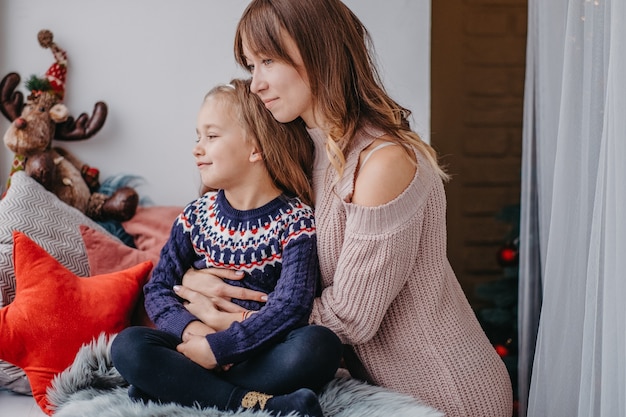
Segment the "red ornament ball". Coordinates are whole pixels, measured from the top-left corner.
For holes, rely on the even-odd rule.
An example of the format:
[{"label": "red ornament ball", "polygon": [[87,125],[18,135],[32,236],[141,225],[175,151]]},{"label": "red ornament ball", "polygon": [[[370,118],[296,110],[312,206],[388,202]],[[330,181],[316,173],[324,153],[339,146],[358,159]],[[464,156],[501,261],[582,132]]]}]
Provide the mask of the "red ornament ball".
[{"label": "red ornament ball", "polygon": [[509,352],[508,348],[502,345],[498,344],[499,345],[495,345],[494,347],[499,356],[502,357],[508,356]]},{"label": "red ornament ball", "polygon": [[518,249],[513,245],[506,245],[499,249],[497,255],[497,259],[500,265],[504,267],[505,266],[513,266],[517,264],[518,260]]}]

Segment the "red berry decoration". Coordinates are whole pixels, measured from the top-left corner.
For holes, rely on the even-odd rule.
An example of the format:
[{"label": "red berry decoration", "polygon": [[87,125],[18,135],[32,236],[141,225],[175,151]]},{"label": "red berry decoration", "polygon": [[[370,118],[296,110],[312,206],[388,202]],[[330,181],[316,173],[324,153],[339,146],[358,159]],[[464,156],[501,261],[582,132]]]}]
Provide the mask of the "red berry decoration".
[{"label": "red berry decoration", "polygon": [[513,244],[506,244],[498,250],[497,255],[497,259],[499,263],[502,267],[515,266],[518,262],[518,251],[517,247]]},{"label": "red berry decoration", "polygon": [[498,344],[499,345],[495,345],[494,347],[499,356],[502,357],[508,356],[509,352],[508,348],[502,345]]}]

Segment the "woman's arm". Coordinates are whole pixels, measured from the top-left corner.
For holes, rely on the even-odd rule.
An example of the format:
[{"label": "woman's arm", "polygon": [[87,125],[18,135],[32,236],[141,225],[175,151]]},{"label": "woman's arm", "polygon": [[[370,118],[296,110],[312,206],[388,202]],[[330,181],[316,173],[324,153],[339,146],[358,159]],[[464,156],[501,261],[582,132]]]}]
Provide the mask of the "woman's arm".
[{"label": "woman's arm", "polygon": [[432,187],[430,181],[423,182],[415,179],[416,167],[402,147],[397,145],[384,147],[373,153],[357,176],[352,202],[344,204],[347,218],[344,238],[331,285],[324,289],[320,298],[316,299],[311,317],[311,322],[329,327],[346,343],[359,344],[368,341],[376,334],[387,311],[409,279],[417,279],[410,276],[418,260],[423,215],[426,197]]},{"label": "woman's arm", "polygon": [[[411,274],[418,256],[418,243],[404,231],[382,235],[366,237],[347,230],[343,246],[343,251],[340,255],[332,284],[324,288],[320,297],[315,300],[310,322],[328,327],[336,333],[344,343],[355,345],[367,342],[376,334],[390,306],[405,286],[407,280],[412,279]],[[367,219],[368,215],[359,215],[363,219]],[[413,320],[409,313],[406,320]],[[416,224],[412,222],[407,225],[411,227]]]}]

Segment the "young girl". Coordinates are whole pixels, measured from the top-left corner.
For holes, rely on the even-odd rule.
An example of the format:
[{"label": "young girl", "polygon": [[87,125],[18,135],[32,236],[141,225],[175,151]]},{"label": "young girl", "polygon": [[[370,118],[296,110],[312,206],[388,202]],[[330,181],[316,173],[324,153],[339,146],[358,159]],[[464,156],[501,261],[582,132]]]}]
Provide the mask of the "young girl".
[{"label": "young girl", "polygon": [[[512,413],[512,387],[507,370],[481,328],[450,266],[446,252],[445,197],[443,183],[447,176],[438,164],[434,150],[409,128],[409,112],[386,94],[369,53],[369,35],[360,20],[339,0],[252,0],[242,15],[236,32],[235,53],[237,61],[251,72],[253,79],[251,87],[278,121],[285,123],[303,119],[315,144],[315,163],[313,178],[320,264],[323,291],[314,303],[310,322],[330,328],[350,347],[343,355],[352,375],[385,387],[409,394],[444,412],[447,417],[509,417]],[[210,275],[190,272],[183,281],[188,288],[207,295],[230,294],[218,278],[234,277],[227,271],[211,270]],[[258,297],[259,293],[247,293],[246,298]],[[220,300],[222,308],[229,308],[225,301]]]},{"label": "young girl", "polygon": [[[310,168],[311,143],[302,127],[290,130],[275,121],[257,97],[249,92],[249,82],[234,79],[230,85],[218,86],[208,93],[199,112],[197,127],[198,140],[193,152],[204,186],[213,189],[186,206],[173,225],[170,237],[161,253],[161,258],[144,290],[146,310],[158,329],[131,327],[121,332],[112,343],[112,359],[121,375],[132,385],[128,393],[132,398],[234,410],[241,407],[264,409],[274,414],[298,411],[303,415],[323,416],[314,390],[318,390],[335,375],[341,356],[341,343],[333,333],[324,327],[307,325],[319,276],[316,252],[316,240],[310,186],[306,173]],[[194,302],[179,285],[184,272],[191,266],[195,268],[229,268],[241,276],[234,284],[267,293],[267,302],[234,301],[245,308],[244,313],[215,315],[218,311]]]}]

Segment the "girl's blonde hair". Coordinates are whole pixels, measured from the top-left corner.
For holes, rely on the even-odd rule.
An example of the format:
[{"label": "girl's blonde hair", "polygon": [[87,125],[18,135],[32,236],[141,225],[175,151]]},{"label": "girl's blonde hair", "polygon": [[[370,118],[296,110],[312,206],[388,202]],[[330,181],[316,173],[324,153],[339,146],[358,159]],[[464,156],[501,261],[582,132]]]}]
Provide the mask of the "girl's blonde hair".
[{"label": "girl's blonde hair", "polygon": [[277,122],[266,108],[259,97],[250,92],[250,80],[234,79],[228,84],[215,86],[205,95],[205,100],[210,97],[221,99],[232,105],[236,118],[240,123],[246,135],[245,139],[255,141],[261,151],[267,171],[274,182],[285,194],[298,197],[306,204],[313,205],[312,189],[310,180],[314,157],[314,151],[313,144],[302,121],[298,120],[287,124]]},{"label": "girl's blonde hair", "polygon": [[371,39],[366,28],[352,11],[339,0],[252,0],[241,17],[236,32],[234,48],[236,61],[245,68],[247,64],[243,51],[243,42],[256,55],[281,60],[295,66],[284,41],[285,33],[293,39],[301,54],[314,99],[316,111],[323,115],[329,127],[326,151],[339,175],[343,173],[346,152],[361,122],[365,120],[382,130],[409,152],[409,147],[414,147],[422,153],[443,179],[449,177],[439,165],[435,150],[410,129],[408,118],[411,112],[390,98],[383,87],[375,64]]}]

